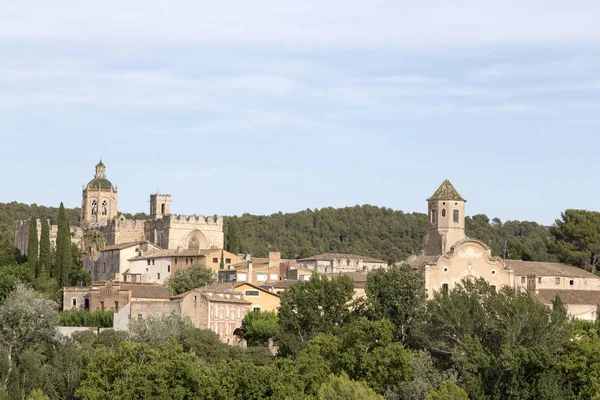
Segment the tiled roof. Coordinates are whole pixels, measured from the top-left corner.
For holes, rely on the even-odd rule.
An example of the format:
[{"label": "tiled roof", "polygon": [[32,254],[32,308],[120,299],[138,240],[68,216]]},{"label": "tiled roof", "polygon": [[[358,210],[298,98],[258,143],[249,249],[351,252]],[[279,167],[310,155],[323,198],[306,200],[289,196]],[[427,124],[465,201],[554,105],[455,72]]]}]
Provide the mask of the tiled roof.
[{"label": "tiled roof", "polygon": [[269,288],[284,289],[288,288],[292,285],[299,282],[306,282],[308,281],[296,280],[278,280],[280,281],[275,281],[267,283],[263,285],[261,285],[262,288],[266,288],[268,290]]},{"label": "tiled roof", "polygon": [[412,256],[407,259],[404,263],[405,263],[414,268],[420,268],[428,264],[432,264],[436,263],[440,256],[431,256],[422,255],[418,256]]},{"label": "tiled roof", "polygon": [[193,292],[199,293],[201,296],[205,297],[208,301],[219,302],[232,303],[239,304],[248,305],[253,304],[247,301],[233,296],[228,298],[223,296],[224,295],[214,293],[210,294],[198,289],[193,289],[195,290],[190,291],[171,297],[171,299],[176,301],[182,299]]},{"label": "tiled roof", "polygon": [[530,292],[531,296],[542,304],[551,304],[555,299],[557,294],[565,304],[570,305],[600,305],[600,291],[574,290],[538,290],[537,293]]},{"label": "tiled roof", "polygon": [[297,260],[298,262],[307,261],[329,261],[341,259],[356,259],[364,261],[362,262],[383,263],[387,264],[388,263],[385,261],[366,256],[353,254],[326,253],[322,254],[304,258]]},{"label": "tiled roof", "polygon": [[462,201],[466,201],[457,191],[454,187],[449,180],[445,180],[430,198],[426,199],[429,201],[434,200],[445,200]]},{"label": "tiled roof", "polygon": [[227,293],[230,292],[241,292],[237,289],[242,286],[247,285],[258,290],[265,292],[272,295],[276,295],[266,290],[259,286],[246,282],[224,282],[220,283],[216,283],[197,289],[203,292],[210,292],[212,291],[220,293],[223,292]]},{"label": "tiled roof", "polygon": [[544,276],[570,277],[581,278],[600,279],[600,276],[595,275],[580,268],[566,264],[545,262],[536,262],[516,260],[504,260],[505,264],[514,270],[514,276],[525,276],[529,275]]},{"label": "tiled roof", "polygon": [[211,254],[215,252],[221,252],[221,249],[204,249],[200,250],[196,249],[184,249],[180,250],[172,249],[159,249],[147,252],[141,256],[133,257],[128,261],[137,260],[154,259],[158,258],[171,257],[178,257],[201,256],[205,256]]},{"label": "tiled roof", "polygon": [[172,296],[165,287],[160,285],[135,285],[121,284],[119,286],[119,290],[131,290],[131,298],[154,299],[168,299]]},{"label": "tiled roof", "polygon": [[132,241],[134,242],[119,243],[121,244],[112,245],[108,245],[104,247],[101,251],[106,251],[121,250],[132,247],[147,243],[146,241]]}]

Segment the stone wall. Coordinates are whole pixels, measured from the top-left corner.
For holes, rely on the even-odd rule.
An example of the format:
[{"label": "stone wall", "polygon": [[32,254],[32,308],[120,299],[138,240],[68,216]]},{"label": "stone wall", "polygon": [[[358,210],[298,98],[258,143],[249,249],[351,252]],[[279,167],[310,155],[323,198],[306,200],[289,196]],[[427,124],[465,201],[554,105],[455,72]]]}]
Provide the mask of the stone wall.
[{"label": "stone wall", "polygon": [[146,220],[129,220],[121,217],[102,224],[88,225],[90,228],[98,230],[103,233],[106,240],[106,245],[113,245],[145,240],[145,235],[144,235]]},{"label": "stone wall", "polygon": [[[29,232],[30,220],[21,220],[15,222],[15,235],[14,244],[24,256],[28,252]],[[71,239],[72,243],[78,245],[81,249],[83,234],[83,230],[79,227],[74,226],[70,227],[71,233]],[[58,225],[50,225],[50,244],[53,251],[56,249],[56,241],[58,229]],[[38,243],[40,242],[41,232],[41,219],[36,219],[37,227]]]},{"label": "stone wall", "polygon": [[206,216],[167,215],[160,219],[146,221],[145,230],[145,239],[164,249],[187,249],[192,238],[196,238],[199,249],[223,248],[224,241],[223,226],[223,218],[219,216],[205,217]]}]

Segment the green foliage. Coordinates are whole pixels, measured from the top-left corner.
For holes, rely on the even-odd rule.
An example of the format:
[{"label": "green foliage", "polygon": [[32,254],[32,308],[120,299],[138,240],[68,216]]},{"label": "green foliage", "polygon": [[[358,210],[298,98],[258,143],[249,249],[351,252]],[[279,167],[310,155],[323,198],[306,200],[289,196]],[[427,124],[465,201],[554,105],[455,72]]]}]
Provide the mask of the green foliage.
[{"label": "green foliage", "polygon": [[199,263],[193,263],[189,268],[175,272],[171,277],[167,279],[165,283],[171,293],[175,295],[187,292],[196,288],[202,287],[206,285],[214,283],[215,279],[215,273],[210,269]]},{"label": "green foliage", "polygon": [[394,385],[388,387],[385,394],[386,400],[421,400],[425,399],[431,390],[440,386],[443,382],[448,381],[457,382],[457,373],[452,370],[441,370],[435,366],[430,354],[426,351],[421,350],[411,352],[410,357],[410,365],[414,372],[414,379],[406,382],[399,382]]},{"label": "green foliage", "polygon": [[560,352],[568,337],[568,320],[563,310],[550,310],[535,301],[525,292],[516,293],[513,289],[505,287],[496,293],[483,278],[473,282],[465,281],[448,294],[436,293],[434,299],[427,304],[427,322],[424,326],[423,345],[444,364],[456,368],[461,378],[461,385],[472,398],[511,396],[517,398],[539,398],[537,385],[542,372],[552,370]]},{"label": "green foliage", "polygon": [[113,328],[113,317],[114,315],[112,311],[94,311],[92,312],[84,310],[74,310],[72,311],[64,311],[59,313],[59,320],[58,324],[61,326],[88,327]]},{"label": "green foliage", "polygon": [[426,398],[426,400],[469,400],[467,393],[461,388],[451,381],[446,381],[440,385],[440,387],[431,391]]},{"label": "green foliage", "polygon": [[265,345],[269,340],[277,337],[279,333],[278,319],[277,312],[264,312],[259,310],[257,311],[252,311],[245,315],[242,324],[243,335],[249,346],[256,346]]},{"label": "green foliage", "polygon": [[564,371],[569,381],[573,386],[573,391],[581,398],[589,399],[600,393],[600,340],[598,333],[595,329],[589,329],[591,330],[574,332],[570,341],[565,344],[565,351],[562,357],[560,368]]},{"label": "green foliage", "polygon": [[55,271],[54,276],[61,287],[69,285],[69,277],[72,267],[72,247],[69,222],[66,216],[65,209],[62,202],[60,205],[58,216],[58,227],[56,243],[56,250]]},{"label": "green foliage", "polygon": [[337,332],[350,318],[349,304],[354,292],[353,282],[345,276],[330,278],[320,274],[313,274],[309,281],[299,281],[290,286],[280,297],[280,307],[278,313],[280,333],[279,342],[282,354],[294,353],[303,348],[308,341],[320,333]]},{"label": "green foliage", "polygon": [[51,248],[49,226],[47,219],[41,219],[41,226],[40,241],[39,245],[40,249],[39,254],[39,273],[37,276],[43,279],[47,277],[50,271],[51,267]]},{"label": "green foliage", "polygon": [[26,400],[52,400],[40,389],[34,389],[29,395]]},{"label": "green foliage", "polygon": [[1,305],[15,288],[18,283],[23,282],[21,283],[31,284],[34,282],[33,271],[29,268],[27,264],[10,265],[0,266],[0,303]]},{"label": "green foliage", "polygon": [[347,373],[350,379],[364,381],[378,393],[384,393],[387,387],[413,378],[413,371],[410,365],[410,355],[399,342],[392,342],[393,326],[389,321],[384,320],[375,322],[360,318],[348,324],[345,330],[338,335],[334,335],[330,333],[322,333],[308,343],[308,348],[303,352],[315,359],[321,358],[329,364],[329,369],[335,373]]},{"label": "green foliage", "polygon": [[27,254],[27,260],[30,268],[34,273],[36,278],[39,277],[38,247],[37,224],[37,220],[32,215],[29,225],[28,249]]},{"label": "green foliage", "polygon": [[222,342],[217,334],[210,330],[200,329],[190,326],[185,326],[180,331],[177,339],[185,351],[193,353],[204,363],[212,364],[231,359],[232,351],[232,347],[227,345]]},{"label": "green foliage", "polygon": [[368,314],[371,319],[377,320],[385,318],[392,322],[395,326],[394,338],[406,344],[412,336],[413,332],[422,323],[425,312],[427,296],[424,277],[414,272],[407,264],[387,270],[381,269],[372,271],[368,274],[366,287]]},{"label": "green foliage", "polygon": [[31,289],[18,282],[14,290],[0,307],[0,344],[4,347],[6,356],[7,366],[1,381],[6,389],[8,383],[11,378],[15,362],[25,350],[29,346],[51,342],[56,336],[57,307],[56,303],[45,299]]},{"label": "green foliage", "polygon": [[135,319],[131,321],[129,330],[132,340],[149,344],[155,345],[168,343],[171,338],[177,338],[185,328],[191,327],[191,323],[187,320],[183,320],[174,314],[169,315],[163,315],[159,317],[149,317],[145,319]]},{"label": "green foliage", "polygon": [[548,243],[549,250],[558,257],[560,261],[570,264],[575,265],[590,271],[595,272],[600,261],[600,213],[592,211],[568,209],[561,214],[562,219],[557,219],[554,225],[549,229],[554,239]]},{"label": "green foliage", "polygon": [[112,351],[104,347],[100,347],[94,352],[90,362],[85,369],[85,377],[76,393],[77,397],[83,400],[112,399],[171,399],[175,400],[201,398],[211,399],[218,398],[214,394],[220,392],[217,382],[208,368],[198,364],[194,355],[183,351],[182,346],[172,343],[166,345],[152,346],[146,343],[124,342],[119,346],[118,351]]},{"label": "green foliage", "polygon": [[330,375],[329,379],[320,386],[316,400],[383,400],[383,397],[376,393],[365,384],[361,382],[357,382],[350,380],[344,373],[340,376]]}]

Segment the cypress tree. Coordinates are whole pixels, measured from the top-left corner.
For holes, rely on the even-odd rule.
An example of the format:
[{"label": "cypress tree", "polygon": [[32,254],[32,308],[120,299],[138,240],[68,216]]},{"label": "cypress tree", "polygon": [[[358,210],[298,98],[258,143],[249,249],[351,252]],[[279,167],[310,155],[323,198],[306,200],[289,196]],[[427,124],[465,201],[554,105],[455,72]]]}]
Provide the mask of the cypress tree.
[{"label": "cypress tree", "polygon": [[34,273],[37,278],[38,274],[38,247],[37,224],[37,220],[32,216],[30,221],[29,228],[28,248],[27,255],[28,264],[30,269]]},{"label": "cypress tree", "polygon": [[61,201],[58,217],[57,247],[56,249],[55,276],[60,286],[62,287],[68,284],[72,260],[70,231],[69,222],[66,215],[63,203]]},{"label": "cypress tree", "polygon": [[40,239],[39,248],[40,246],[39,257],[39,276],[44,277],[47,275],[50,270],[51,256],[50,233],[50,230],[48,222],[46,219],[42,219]]}]

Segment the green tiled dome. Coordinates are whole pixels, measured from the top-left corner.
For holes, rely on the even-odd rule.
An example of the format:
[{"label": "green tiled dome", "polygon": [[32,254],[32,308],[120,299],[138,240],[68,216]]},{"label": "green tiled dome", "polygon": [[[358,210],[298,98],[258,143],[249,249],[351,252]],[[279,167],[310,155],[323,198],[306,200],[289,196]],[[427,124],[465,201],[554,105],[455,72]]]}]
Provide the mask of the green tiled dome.
[{"label": "green tiled dome", "polygon": [[112,184],[109,180],[102,178],[96,178],[94,179],[88,183],[87,188],[90,189],[94,189],[109,190],[113,189],[113,185]]}]

